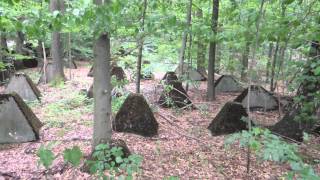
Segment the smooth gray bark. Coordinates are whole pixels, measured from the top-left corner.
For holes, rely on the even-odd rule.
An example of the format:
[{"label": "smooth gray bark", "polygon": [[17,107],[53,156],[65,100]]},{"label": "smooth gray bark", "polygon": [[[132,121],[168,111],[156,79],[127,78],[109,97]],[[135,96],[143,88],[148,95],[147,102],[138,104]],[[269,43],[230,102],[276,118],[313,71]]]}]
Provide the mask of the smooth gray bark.
[{"label": "smooth gray bark", "polygon": [[[279,36],[278,35],[277,39],[275,51],[272,65],[271,73],[270,90],[271,91],[273,92],[275,89],[275,74],[276,69],[275,69],[277,64],[279,60],[278,59],[278,54],[279,48],[281,52],[281,50],[280,41],[281,43],[280,39],[281,40]],[[283,4],[281,4],[282,8],[281,15],[283,19],[285,16],[286,10],[286,6]]]},{"label": "smooth gray bark", "polygon": [[[202,43],[203,39],[201,35],[198,36],[197,45],[197,71],[198,71],[204,75],[206,75],[205,59],[205,54],[206,46],[203,42]],[[196,13],[196,16],[200,19],[204,18],[203,17],[203,13],[201,9],[198,9]]]},{"label": "smooth gray bark", "polygon": [[215,73],[218,73],[219,75],[220,71],[220,67],[222,55],[222,44],[217,44],[216,51],[215,69]]},{"label": "smooth gray bark", "polygon": [[[214,75],[215,77],[215,62],[216,48],[216,44],[218,44],[214,41],[215,42],[210,42],[208,69],[208,73],[207,90],[207,99],[208,101],[212,101],[215,100]],[[219,0],[213,0],[212,15],[212,30],[215,35],[217,34],[218,23],[219,7]]]},{"label": "smooth gray bark", "polygon": [[24,34],[20,31],[18,31],[16,35],[15,42],[16,46],[15,49],[16,53],[21,54],[23,53],[23,48],[24,38]]},{"label": "smooth gray bark", "polygon": [[274,83],[275,71],[277,60],[279,48],[279,39],[276,43],[275,50],[273,57],[273,59],[271,69],[271,74],[270,87],[270,91],[274,91]]},{"label": "smooth gray bark", "polygon": [[191,25],[191,20],[192,4],[192,0],[189,0],[188,11],[187,9],[186,23],[188,30],[185,30],[183,33],[182,41],[182,45],[180,50],[179,59],[179,75],[182,76],[184,72],[183,66],[185,57],[185,52],[187,40],[188,32],[189,28]]},{"label": "smooth gray bark", "polygon": [[[62,47],[61,34],[59,31],[55,30],[52,33],[51,52],[53,67],[53,71],[55,75],[52,79],[46,79],[48,80],[47,84],[48,83],[52,81],[60,80],[64,81],[65,79],[65,77],[63,69],[63,52]],[[62,0],[51,0],[50,3],[50,12],[59,11],[63,12],[64,10],[64,1]]]},{"label": "smooth gray bark", "polygon": [[266,68],[266,83],[267,83],[269,82],[270,70],[271,63],[272,59],[272,55],[274,47],[273,48],[273,44],[272,41],[269,45],[268,58],[268,60]]},{"label": "smooth gray bark", "polygon": [[[138,41],[139,46],[138,55],[137,66],[136,83],[136,93],[140,93],[140,87],[141,71],[141,65],[143,53],[143,49],[144,41],[143,34]],[[140,26],[142,34],[144,31],[144,25],[146,13],[147,7],[147,0],[144,0],[142,16],[141,24]]]},{"label": "smooth gray bark", "polygon": [[250,45],[250,43],[248,39],[245,46],[245,49],[242,55],[242,59],[241,74],[241,80],[243,81],[247,81],[248,79],[248,68],[249,62],[248,64],[249,59]]},{"label": "smooth gray bark", "polygon": [[[111,111],[111,68],[110,61],[111,63],[110,44],[110,38],[108,33],[103,33],[95,40],[94,45],[94,83],[93,87],[94,95],[94,124],[93,139],[92,150],[99,144],[104,143],[110,143],[112,135],[111,116],[112,112]],[[102,5],[104,1],[100,0],[94,0],[94,3],[98,5]]]},{"label": "smooth gray bark", "polygon": [[0,32],[0,61],[2,61],[5,56],[5,53],[4,55],[5,51],[6,51],[8,50],[6,36],[4,32]]}]

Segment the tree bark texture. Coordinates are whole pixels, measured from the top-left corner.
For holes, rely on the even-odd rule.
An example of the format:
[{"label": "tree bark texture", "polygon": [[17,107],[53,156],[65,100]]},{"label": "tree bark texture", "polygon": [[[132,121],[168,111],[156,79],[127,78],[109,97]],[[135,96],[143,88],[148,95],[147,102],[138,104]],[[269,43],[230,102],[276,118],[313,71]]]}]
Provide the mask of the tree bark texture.
[{"label": "tree bark texture", "polygon": [[[136,93],[140,93],[140,89],[141,71],[141,62],[142,64],[143,49],[144,43],[143,34],[138,40],[139,49],[138,52],[137,68],[136,81]],[[144,31],[144,25],[147,7],[147,0],[144,0],[143,7],[142,18],[140,27],[141,29],[141,33],[145,32]]]},{"label": "tree bark texture", "polygon": [[192,4],[192,0],[189,0],[189,3],[187,12],[186,21],[187,19],[186,23],[188,30],[185,30],[183,33],[182,41],[182,45],[180,50],[179,59],[179,75],[182,76],[184,72],[183,67],[185,56],[185,52],[187,40],[188,31],[191,25],[191,20]]},{"label": "tree bark texture", "polygon": [[23,48],[24,38],[24,34],[20,31],[18,31],[16,35],[15,42],[16,46],[15,49],[16,53],[21,54],[23,53]]},{"label": "tree bark texture", "polygon": [[[198,36],[197,45],[197,71],[198,71],[203,74],[206,75],[205,59],[205,54],[206,46],[203,42],[203,39],[201,35]],[[200,19],[204,18],[203,17],[203,13],[201,9],[198,9],[196,13],[196,16]]]},{"label": "tree bark texture", "polygon": [[[209,53],[208,72],[207,91],[207,99],[208,101],[212,101],[215,100],[214,76],[215,66],[216,45],[217,44],[216,41],[212,41],[214,42],[210,42]],[[219,6],[219,0],[213,0],[212,15],[212,30],[214,35],[218,34],[217,33],[218,24]]]},{"label": "tree bark texture", "polygon": [[275,71],[277,60],[279,48],[279,37],[276,43],[275,50],[272,63],[271,72],[270,88],[270,92],[271,90],[273,93],[274,89],[275,91],[274,84]]},{"label": "tree bark texture", "polygon": [[[110,38],[108,33],[102,33],[94,43],[94,82],[93,86],[94,98],[94,125],[92,150],[98,145],[102,143],[110,143],[112,135],[111,114],[112,114],[111,109],[111,68],[110,61],[111,63],[110,44]],[[104,1],[100,0],[94,0],[94,3],[98,5],[102,5]]]},{"label": "tree bark texture", "polygon": [[245,49],[242,55],[242,59],[241,74],[241,80],[243,81],[247,81],[248,79],[248,70],[249,60],[250,44],[249,40],[247,40],[245,47]]},{"label": "tree bark texture", "polygon": [[5,32],[0,32],[0,61],[2,61],[5,56],[5,53],[4,55],[5,51],[6,51],[8,50],[6,37]]},{"label": "tree bark texture", "polygon": [[[52,81],[60,80],[64,81],[65,79],[65,77],[63,69],[63,52],[62,47],[61,34],[59,31],[55,30],[52,33],[51,53],[53,66],[53,71],[55,75],[52,79],[46,79],[48,80],[47,84],[48,83]],[[64,10],[64,1],[62,0],[51,0],[50,3],[50,10],[51,12],[58,11],[63,12]]]},{"label": "tree bark texture", "polygon": [[268,59],[266,69],[266,83],[267,83],[269,82],[270,70],[271,63],[272,59],[272,55],[274,47],[273,48],[273,43],[271,43],[269,44]]}]

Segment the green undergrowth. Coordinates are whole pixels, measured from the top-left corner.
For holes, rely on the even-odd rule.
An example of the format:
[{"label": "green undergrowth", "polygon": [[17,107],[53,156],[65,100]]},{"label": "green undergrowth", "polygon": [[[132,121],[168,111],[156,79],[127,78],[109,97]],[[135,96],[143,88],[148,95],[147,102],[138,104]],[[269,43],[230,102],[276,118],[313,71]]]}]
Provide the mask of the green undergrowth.
[{"label": "green undergrowth", "polygon": [[124,102],[128,95],[124,95],[124,96],[117,97],[113,97],[112,100],[112,110],[113,114],[116,114],[119,110]]},{"label": "green undergrowth", "polygon": [[35,84],[39,81],[41,74],[37,71],[27,71],[25,72]]},{"label": "green undergrowth", "polygon": [[59,127],[64,126],[65,122],[68,121],[77,121],[81,120],[82,115],[85,114],[93,112],[93,101],[92,99],[88,99],[85,95],[78,92],[75,92],[62,99],[56,101],[47,105],[44,110],[45,117],[44,118],[45,121],[49,127]]},{"label": "green undergrowth", "polygon": [[[37,151],[38,161],[38,165],[44,166],[48,171],[60,155],[63,157],[65,163],[71,165],[71,167],[75,169],[80,167],[81,164],[83,164],[82,169],[88,169],[90,173],[94,179],[108,179],[112,180],[114,179],[131,180],[138,176],[141,172],[141,168],[143,157],[136,154],[132,154],[127,157],[125,156],[125,152],[122,147],[113,146],[113,147],[108,144],[100,144],[96,146],[91,158],[86,159],[82,151],[79,146],[74,146],[71,148],[66,148],[63,152],[56,155],[52,150],[57,143],[51,143],[46,146],[42,145]],[[46,174],[46,179],[49,179]]]},{"label": "green undergrowth", "polygon": [[[238,143],[242,148],[250,147],[251,151],[255,154],[258,160],[265,161],[272,161],[281,164],[286,164],[290,166],[290,170],[282,176],[285,179],[304,179],[313,180],[320,179],[319,175],[315,171],[312,165],[306,163],[302,157],[298,150],[298,145],[289,143],[285,141],[279,137],[273,134],[267,129],[253,128],[252,131],[244,131],[230,135],[225,142],[226,148],[229,149],[231,144]],[[304,140],[307,139],[305,134]]]},{"label": "green undergrowth", "polygon": [[60,89],[65,88],[65,84],[66,86],[64,79],[60,77],[56,78],[49,83],[50,88],[51,87],[60,88]]}]

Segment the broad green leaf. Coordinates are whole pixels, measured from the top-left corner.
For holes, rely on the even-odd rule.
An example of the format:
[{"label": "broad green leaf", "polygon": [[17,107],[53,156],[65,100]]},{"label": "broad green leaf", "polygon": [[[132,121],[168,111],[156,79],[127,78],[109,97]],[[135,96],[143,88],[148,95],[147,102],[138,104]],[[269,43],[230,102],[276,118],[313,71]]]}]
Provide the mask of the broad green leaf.
[{"label": "broad green leaf", "polygon": [[78,166],[80,163],[83,156],[83,155],[79,147],[78,146],[74,146],[72,149],[68,149],[64,150],[63,155],[65,161],[70,163],[74,166]]},{"label": "broad green leaf", "polygon": [[53,161],[55,158],[55,156],[51,150],[46,148],[43,146],[41,146],[37,153],[37,155],[40,159],[39,162],[47,169],[51,166]]},{"label": "broad green leaf", "polygon": [[319,65],[316,69],[315,67],[314,73],[316,76],[320,76],[320,67]]}]

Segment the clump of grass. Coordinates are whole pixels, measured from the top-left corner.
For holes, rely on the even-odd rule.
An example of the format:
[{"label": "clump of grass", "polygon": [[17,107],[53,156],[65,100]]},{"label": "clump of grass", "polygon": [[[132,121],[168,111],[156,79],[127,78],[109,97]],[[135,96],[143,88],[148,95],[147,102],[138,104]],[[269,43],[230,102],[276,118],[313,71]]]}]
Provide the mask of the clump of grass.
[{"label": "clump of grass", "polygon": [[65,87],[65,83],[63,78],[62,77],[58,77],[56,78],[49,83],[50,88],[51,87],[60,88],[64,88]]},{"label": "clump of grass", "polygon": [[30,77],[30,79],[34,82],[38,82],[38,81],[40,78],[41,74],[37,71],[29,71],[25,73]]},{"label": "clump of grass", "polygon": [[87,98],[84,94],[78,93],[71,93],[70,96],[47,105],[44,111],[46,115],[47,122],[50,127],[60,127],[64,125],[65,124],[59,123],[62,122],[75,120],[76,121],[80,119],[81,119],[82,114],[88,113],[93,111],[93,101]]},{"label": "clump of grass", "polygon": [[124,96],[117,97],[113,97],[112,100],[112,112],[115,114],[118,112],[124,102],[128,95],[122,95]]}]

